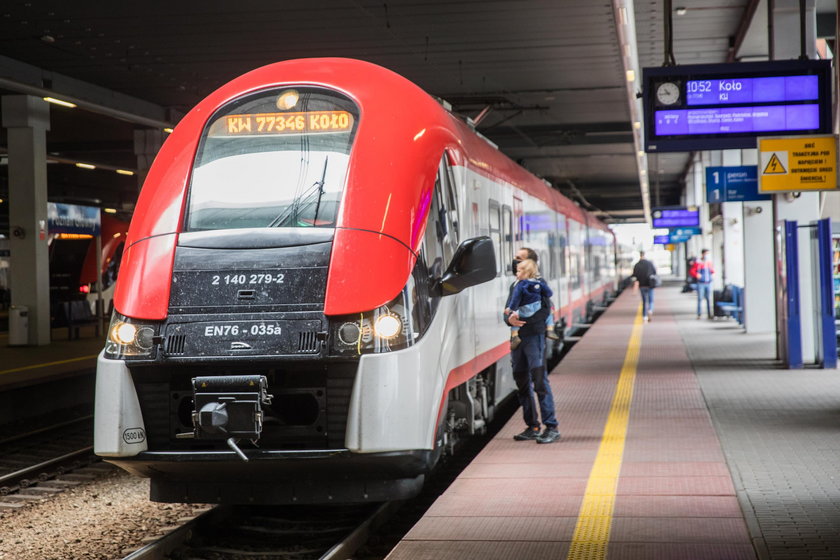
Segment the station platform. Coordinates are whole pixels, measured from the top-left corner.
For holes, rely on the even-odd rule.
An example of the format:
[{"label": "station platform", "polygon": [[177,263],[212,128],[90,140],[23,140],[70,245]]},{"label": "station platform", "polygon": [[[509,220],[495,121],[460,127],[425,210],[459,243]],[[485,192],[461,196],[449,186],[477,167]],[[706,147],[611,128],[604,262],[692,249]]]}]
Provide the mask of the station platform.
[{"label": "station platform", "polygon": [[776,362],[774,334],[747,335],[733,319],[696,319],[696,296],[667,285],[655,291],[655,311],[649,324],[641,321],[639,295],[626,289],[550,375],[563,439],[547,445],[512,440],[525,427],[519,411],[389,554],[388,560],[503,559],[753,559],[840,558],[840,373],[836,370],[785,370]]},{"label": "station platform", "polygon": [[79,326],[79,337],[69,340],[67,328],[53,328],[51,334],[51,343],[43,346],[8,346],[8,332],[0,332],[0,392],[39,383],[49,380],[78,373],[90,372],[95,369],[97,356],[104,346],[104,336],[101,330],[99,335],[95,335],[95,325]]}]

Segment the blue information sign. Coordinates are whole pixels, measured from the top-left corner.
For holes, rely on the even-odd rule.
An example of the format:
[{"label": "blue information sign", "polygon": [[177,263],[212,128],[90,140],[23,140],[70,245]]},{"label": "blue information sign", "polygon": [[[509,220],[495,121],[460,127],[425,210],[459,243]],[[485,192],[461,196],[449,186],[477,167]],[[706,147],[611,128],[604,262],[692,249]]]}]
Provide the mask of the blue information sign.
[{"label": "blue information sign", "polygon": [[662,244],[660,245],[682,243],[688,241],[691,236],[689,235],[678,235],[670,234],[668,235],[662,235],[654,236],[654,244]]},{"label": "blue information sign", "polygon": [[690,237],[694,235],[698,235],[702,233],[701,228],[699,227],[684,227],[680,228],[675,228],[670,231],[671,236],[686,236]]},{"label": "blue information sign", "polygon": [[706,168],[706,191],[708,203],[715,203],[745,201],[771,200],[771,195],[762,194],[758,193],[757,166],[742,166],[710,167]]},{"label": "blue information sign", "polygon": [[651,213],[652,217],[652,228],[658,228],[697,227],[699,227],[699,211],[695,208],[674,207],[670,208],[654,208]]},{"label": "blue information sign", "polygon": [[92,207],[50,202],[47,209],[48,229],[51,234],[61,233],[99,235],[101,222],[99,207]]}]

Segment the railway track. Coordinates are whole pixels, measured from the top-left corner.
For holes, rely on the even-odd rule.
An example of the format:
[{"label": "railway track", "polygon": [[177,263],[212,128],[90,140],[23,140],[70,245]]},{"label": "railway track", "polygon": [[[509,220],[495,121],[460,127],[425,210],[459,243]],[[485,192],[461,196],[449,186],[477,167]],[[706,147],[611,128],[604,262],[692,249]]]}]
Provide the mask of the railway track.
[{"label": "railway track", "polygon": [[123,560],[197,559],[229,560],[245,558],[270,558],[280,560],[338,560],[348,558],[366,542],[370,531],[392,515],[399,505],[392,502],[377,505],[368,504],[356,506],[302,506],[248,507],[218,506],[126,556]]},{"label": "railway track", "polygon": [[92,416],[83,417],[13,435],[6,435],[0,442],[0,508],[13,508],[33,499],[37,499],[59,491],[63,488],[91,477],[91,474],[82,474],[74,480],[66,480],[58,484],[43,484],[62,475],[99,462],[92,449]]}]

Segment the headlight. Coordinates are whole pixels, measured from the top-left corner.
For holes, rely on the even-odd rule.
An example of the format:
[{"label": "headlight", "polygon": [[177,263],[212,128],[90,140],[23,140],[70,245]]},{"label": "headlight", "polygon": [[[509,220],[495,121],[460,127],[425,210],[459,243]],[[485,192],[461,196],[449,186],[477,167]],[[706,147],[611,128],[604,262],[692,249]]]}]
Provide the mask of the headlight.
[{"label": "headlight", "polygon": [[154,345],[154,338],[157,333],[157,324],[127,318],[115,312],[112,317],[106,340],[105,353],[106,357],[113,359],[140,359],[153,357]]},{"label": "headlight", "polygon": [[329,336],[329,356],[356,357],[366,353],[381,353],[399,350],[413,345],[423,336],[429,327],[436,307],[436,301],[429,292],[429,273],[421,258],[417,263],[403,290],[392,301],[372,311],[350,315],[330,317]]},{"label": "headlight", "polygon": [[402,318],[393,313],[386,313],[380,315],[376,320],[374,324],[374,334],[381,338],[389,340],[396,338],[400,333],[402,329]]},{"label": "headlight", "polygon": [[416,338],[413,333],[410,314],[405,301],[405,290],[394,300],[383,306],[370,312],[331,318],[330,323],[330,355],[355,356],[366,353],[379,353],[397,350],[410,346]]}]

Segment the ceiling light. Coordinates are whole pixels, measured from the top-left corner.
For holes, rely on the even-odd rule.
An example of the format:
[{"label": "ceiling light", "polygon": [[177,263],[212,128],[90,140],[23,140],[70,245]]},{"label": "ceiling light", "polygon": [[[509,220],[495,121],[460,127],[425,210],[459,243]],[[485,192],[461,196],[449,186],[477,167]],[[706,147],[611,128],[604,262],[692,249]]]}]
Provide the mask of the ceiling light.
[{"label": "ceiling light", "polygon": [[680,16],[685,15],[687,11],[688,10],[684,7],[678,7],[675,9],[675,13]]},{"label": "ceiling light", "polygon": [[641,169],[639,172],[641,176],[645,176],[647,173],[648,172],[644,169]]},{"label": "ceiling light", "polygon": [[643,157],[645,154],[646,153],[642,150],[639,150],[637,153],[639,157]]},{"label": "ceiling light", "polygon": [[105,213],[112,214],[116,214],[117,212],[117,210],[113,208],[103,208],[103,210]]},{"label": "ceiling light", "polygon": [[633,124],[633,128],[637,130],[639,130],[641,127],[641,122],[639,121],[634,121]]},{"label": "ceiling light", "polygon": [[43,97],[43,100],[53,104],[71,108],[76,108],[77,106],[76,104],[55,98],[51,97]]},{"label": "ceiling light", "polygon": [[628,82],[632,82],[635,81],[635,71],[631,69],[626,71],[626,78]]},{"label": "ceiling light", "polygon": [[626,25],[627,23],[627,8],[623,6],[619,8],[619,20],[621,25]]},{"label": "ceiling light", "polygon": [[173,128],[172,128],[166,127],[168,128],[164,128],[163,131],[169,134],[171,134],[173,132]]},{"label": "ceiling light", "polygon": [[116,173],[119,174],[123,175],[132,176],[135,174],[134,171],[122,169],[115,169]]},{"label": "ceiling light", "polygon": [[77,162],[74,166],[85,169],[89,169],[91,170],[96,169],[96,166],[91,164]]}]

